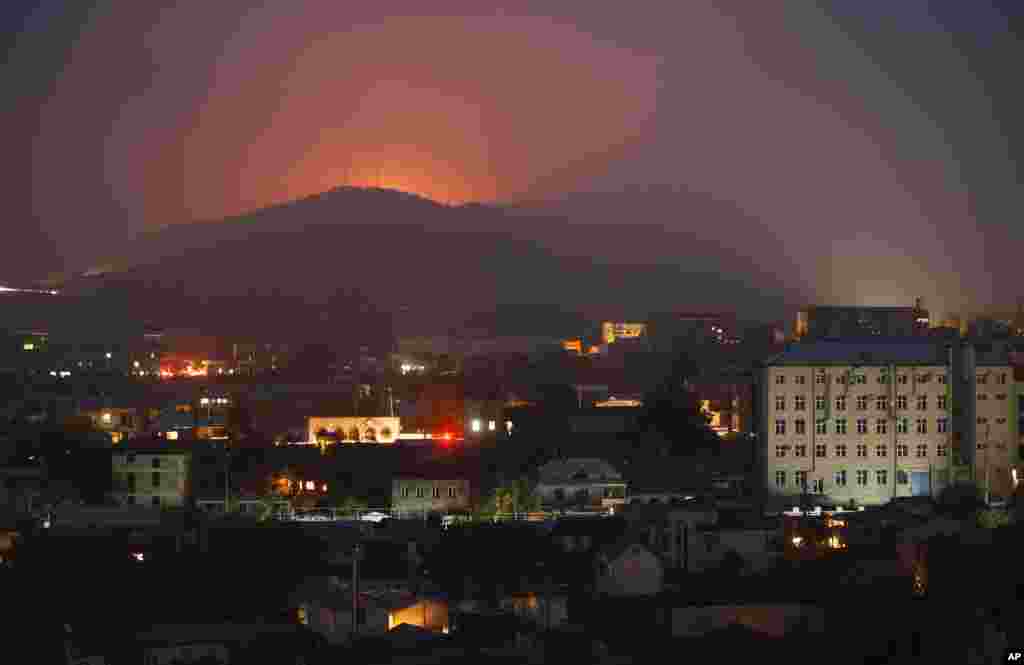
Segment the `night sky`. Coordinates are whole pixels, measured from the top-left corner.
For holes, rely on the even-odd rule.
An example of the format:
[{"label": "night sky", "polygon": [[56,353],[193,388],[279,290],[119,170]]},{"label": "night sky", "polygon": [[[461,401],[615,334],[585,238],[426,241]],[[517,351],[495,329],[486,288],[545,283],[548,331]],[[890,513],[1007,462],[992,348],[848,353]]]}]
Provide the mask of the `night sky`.
[{"label": "night sky", "polygon": [[[7,239],[0,251],[7,279],[24,279],[87,263],[112,240],[162,225],[229,215],[346,184],[392,186],[446,202],[539,200],[579,191],[617,191],[628,186],[659,184],[704,193],[739,206],[751,221],[784,238],[785,254],[764,260],[828,302],[905,305],[920,294],[939,312],[1015,301],[1020,283],[1017,256],[1024,240],[1020,162],[1024,149],[1019,71],[1024,57],[1019,3],[978,0],[834,0],[830,2],[763,0],[604,3],[587,0],[496,2],[473,0],[428,3],[434,15],[423,17],[423,0],[384,0],[376,2],[196,0],[112,2],[6,0],[0,7],[5,57],[1,135],[4,151]],[[669,226],[714,226],[714,222],[660,214]],[[742,247],[743,233],[722,242]]]}]

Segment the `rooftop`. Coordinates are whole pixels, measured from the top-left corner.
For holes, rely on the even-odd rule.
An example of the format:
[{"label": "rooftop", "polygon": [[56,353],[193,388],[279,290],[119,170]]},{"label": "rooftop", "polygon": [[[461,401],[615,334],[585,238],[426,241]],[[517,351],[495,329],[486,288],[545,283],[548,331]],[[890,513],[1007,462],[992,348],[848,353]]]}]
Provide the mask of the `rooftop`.
[{"label": "rooftop", "polygon": [[571,458],[560,460],[556,460],[549,462],[539,469],[540,483],[564,483],[576,480],[622,480],[621,474],[606,461],[595,458]]},{"label": "rooftop", "polygon": [[[866,337],[862,338],[826,339],[790,344],[786,350],[765,362],[767,366],[822,364],[840,364],[860,366],[878,366],[891,364],[912,365],[946,365],[948,361],[947,345],[934,339],[902,337],[896,338]],[[976,345],[978,365],[1009,365],[1007,354],[1001,349]]]}]

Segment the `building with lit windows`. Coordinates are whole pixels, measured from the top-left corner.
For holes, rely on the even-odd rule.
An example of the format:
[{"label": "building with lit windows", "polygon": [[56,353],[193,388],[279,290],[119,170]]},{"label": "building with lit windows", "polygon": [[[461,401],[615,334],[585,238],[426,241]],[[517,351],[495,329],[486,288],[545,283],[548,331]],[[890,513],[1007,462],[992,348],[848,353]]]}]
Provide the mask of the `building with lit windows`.
[{"label": "building with lit windows", "polygon": [[1012,489],[1014,469],[1020,466],[1017,392],[1005,351],[965,344],[947,344],[905,339],[851,341],[827,340],[798,344],[766,362],[759,385],[759,466],[767,495],[794,499],[804,492],[842,503],[880,504],[898,496],[935,496],[952,482],[973,480],[990,496],[1007,496]]},{"label": "building with lit windows", "polygon": [[647,327],[646,323],[614,322],[603,322],[601,330],[601,339],[603,344],[609,345],[623,339],[636,339],[645,335]]},{"label": "building with lit windows", "polygon": [[136,408],[101,408],[89,410],[80,410],[78,415],[89,418],[93,427],[100,431],[107,433],[111,438],[112,443],[117,444],[134,437],[143,431],[144,419]]},{"label": "building with lit windows", "polygon": [[464,478],[451,477],[451,472],[446,473],[441,469],[432,470],[426,469],[416,473],[406,472],[398,475],[393,479],[392,492],[392,511],[400,516],[419,516],[431,513],[444,514],[467,511],[471,506],[471,492],[470,481]]},{"label": "building with lit windows", "polygon": [[158,440],[145,443],[137,442],[116,449],[112,454],[113,496],[124,505],[136,505],[160,508],[185,506],[191,498],[190,470],[191,466],[191,453],[186,449],[167,446],[164,442]]},{"label": "building with lit windows", "polygon": [[796,321],[795,332],[797,339],[813,339],[858,337],[865,336],[886,337],[908,337],[927,332],[929,317],[919,300],[916,307],[870,307],[848,306],[809,306],[799,311]]}]

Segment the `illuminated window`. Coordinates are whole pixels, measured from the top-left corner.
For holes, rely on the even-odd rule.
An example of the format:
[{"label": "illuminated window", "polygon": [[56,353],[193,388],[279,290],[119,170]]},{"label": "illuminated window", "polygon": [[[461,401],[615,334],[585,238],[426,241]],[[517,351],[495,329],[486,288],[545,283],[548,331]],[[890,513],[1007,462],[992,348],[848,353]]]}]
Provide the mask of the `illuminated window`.
[{"label": "illuminated window", "polygon": [[102,414],[102,421],[106,424],[110,424],[112,421],[112,414],[108,412]]},{"label": "illuminated window", "polygon": [[473,419],[471,422],[471,428],[473,432],[477,433],[482,430],[482,422],[478,419]]},{"label": "illuminated window", "polygon": [[492,432],[496,430],[496,421],[494,420],[489,420],[488,423],[488,431],[492,431]]},{"label": "illuminated window", "polygon": [[25,342],[23,346],[23,350],[28,351],[32,351],[36,348],[35,347],[34,343],[29,342]]},{"label": "illuminated window", "polygon": [[176,431],[171,430],[173,431],[170,431],[166,432],[166,438],[169,440],[177,440],[179,437],[179,433]]}]

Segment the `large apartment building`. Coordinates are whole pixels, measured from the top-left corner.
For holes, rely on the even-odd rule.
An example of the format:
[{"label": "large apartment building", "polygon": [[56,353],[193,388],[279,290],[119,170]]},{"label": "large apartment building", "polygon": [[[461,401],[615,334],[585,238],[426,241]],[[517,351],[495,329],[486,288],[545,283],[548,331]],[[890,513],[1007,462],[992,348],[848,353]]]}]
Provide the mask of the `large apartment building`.
[{"label": "large apartment building", "polygon": [[992,495],[1007,496],[1013,489],[1020,459],[1017,388],[1005,353],[957,343],[950,345],[906,338],[886,341],[817,341],[798,344],[765,363],[759,389],[761,480],[769,495],[795,497],[805,491],[837,502],[882,503],[898,496],[935,495],[953,481],[972,479]]},{"label": "large apartment building", "polygon": [[122,504],[129,505],[151,506],[156,508],[179,507],[187,505],[191,497],[191,453],[187,449],[163,447],[159,441],[133,442],[126,446],[117,448],[112,454],[111,467],[113,478],[113,494]]}]

